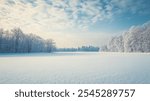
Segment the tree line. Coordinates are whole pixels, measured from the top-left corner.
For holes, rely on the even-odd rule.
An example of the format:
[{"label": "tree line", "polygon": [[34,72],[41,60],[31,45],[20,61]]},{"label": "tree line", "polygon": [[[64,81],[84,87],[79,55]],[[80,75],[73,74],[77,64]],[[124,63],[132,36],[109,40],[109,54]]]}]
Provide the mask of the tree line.
[{"label": "tree line", "polygon": [[3,53],[3,52],[10,53],[23,53],[40,52],[52,52],[56,50],[55,42],[51,39],[44,40],[44,39],[38,36],[31,33],[29,34],[24,33],[20,28],[15,28],[9,31],[10,30],[5,30],[1,28],[0,31],[0,52]]},{"label": "tree line", "polygon": [[150,52],[150,22],[146,23],[140,26],[135,26],[131,27],[128,31],[125,31],[122,35],[114,37],[112,37],[108,44],[104,46],[102,48],[101,47],[102,51],[118,52]]},{"label": "tree line", "polygon": [[80,51],[89,52],[95,52],[99,51],[99,47],[89,46],[80,46],[82,47],[74,48],[58,48],[57,51],[64,52],[78,52],[76,51],[82,52]]}]

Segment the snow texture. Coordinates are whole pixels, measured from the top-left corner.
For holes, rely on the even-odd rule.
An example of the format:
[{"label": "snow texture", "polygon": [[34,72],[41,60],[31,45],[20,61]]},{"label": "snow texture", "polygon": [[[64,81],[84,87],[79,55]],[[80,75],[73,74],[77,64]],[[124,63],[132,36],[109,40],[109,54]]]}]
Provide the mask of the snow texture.
[{"label": "snow texture", "polygon": [[148,53],[110,53],[95,52],[89,53],[91,52],[83,53],[85,52],[67,53],[60,52],[56,53],[43,53],[15,54],[0,54],[0,83],[5,84],[14,83],[14,84],[18,83],[33,84],[37,83],[40,84],[44,83],[45,84],[83,84],[87,83],[98,84],[108,83],[112,84],[116,83],[123,84],[121,83],[137,84],[150,83],[150,61],[149,63],[150,58],[150,54]]}]

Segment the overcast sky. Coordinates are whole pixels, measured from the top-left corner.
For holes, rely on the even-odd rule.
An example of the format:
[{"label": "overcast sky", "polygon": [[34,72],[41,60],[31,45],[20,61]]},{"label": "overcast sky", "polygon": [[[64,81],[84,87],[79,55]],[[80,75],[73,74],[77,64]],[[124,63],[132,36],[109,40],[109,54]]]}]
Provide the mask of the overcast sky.
[{"label": "overcast sky", "polygon": [[150,20],[150,0],[0,0],[0,28],[9,29],[13,29],[11,28],[17,27],[21,28],[24,32],[37,34],[45,39],[50,38],[54,39],[58,47],[75,47],[83,45],[94,45],[99,46],[103,44],[107,41],[110,36],[117,35],[126,30],[132,26],[136,25],[140,25]]}]

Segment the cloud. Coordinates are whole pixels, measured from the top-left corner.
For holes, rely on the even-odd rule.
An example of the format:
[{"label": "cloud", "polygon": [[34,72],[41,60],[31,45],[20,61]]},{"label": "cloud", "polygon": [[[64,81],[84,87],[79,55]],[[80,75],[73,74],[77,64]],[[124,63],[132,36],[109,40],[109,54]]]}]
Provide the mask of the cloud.
[{"label": "cloud", "polygon": [[115,11],[116,12],[124,13],[127,12],[133,14],[141,14],[143,12],[148,13],[150,8],[149,3],[150,5],[150,1],[148,0],[111,0],[111,2],[110,2],[113,7],[113,8]]},{"label": "cloud", "polygon": [[[1,0],[0,3],[0,22],[1,26],[8,27],[21,27],[36,26],[40,26],[37,28],[46,29],[47,27],[47,30],[51,29],[52,31],[57,30],[64,30],[74,28],[84,29],[88,29],[89,26],[96,23],[96,22],[111,19],[117,14],[119,14],[125,12],[129,12],[133,13],[144,12],[146,13],[148,11],[149,5],[148,6],[149,1],[145,0],[94,0]],[[147,4],[144,3],[147,2]]]},{"label": "cloud", "polygon": [[10,26],[12,27],[14,23],[15,28],[17,26],[23,26],[36,24],[40,24],[45,27],[46,26],[48,26],[53,29],[65,29],[73,27],[78,27],[82,29],[86,28],[90,23],[94,23],[99,20],[102,20],[106,18],[109,18],[110,14],[108,14],[108,10],[104,11],[100,6],[96,5],[99,4],[99,0],[93,0],[95,1],[87,0],[84,1],[80,0],[71,0],[73,1],[65,0],[2,0],[0,5],[0,10],[1,16],[0,14],[1,21],[0,23],[6,26]]}]

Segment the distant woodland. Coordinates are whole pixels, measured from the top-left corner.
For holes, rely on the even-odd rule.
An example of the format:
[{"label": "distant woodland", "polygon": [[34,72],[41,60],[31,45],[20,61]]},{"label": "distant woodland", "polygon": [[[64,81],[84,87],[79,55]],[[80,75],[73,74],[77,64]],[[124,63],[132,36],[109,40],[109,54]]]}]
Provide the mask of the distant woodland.
[{"label": "distant woodland", "polygon": [[80,52],[84,51],[89,52],[95,52],[99,51],[99,47],[89,46],[80,46],[82,47],[74,48],[58,48],[57,51],[58,51],[62,52],[60,51],[65,52],[75,52],[79,51]]}]

